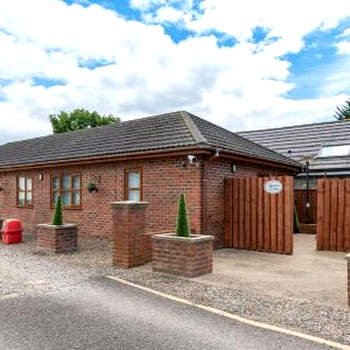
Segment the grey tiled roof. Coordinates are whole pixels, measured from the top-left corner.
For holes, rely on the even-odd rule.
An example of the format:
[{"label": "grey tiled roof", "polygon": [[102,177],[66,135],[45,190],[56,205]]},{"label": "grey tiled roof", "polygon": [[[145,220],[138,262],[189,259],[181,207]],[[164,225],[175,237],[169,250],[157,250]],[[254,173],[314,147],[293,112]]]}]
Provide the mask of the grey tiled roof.
[{"label": "grey tiled roof", "polygon": [[294,161],[275,152],[247,140],[233,133],[186,112],[174,112],[155,116],[122,122],[118,124],[58,134],[10,143],[0,146],[0,168],[22,165],[43,164],[54,161],[60,161],[111,155],[118,155],[149,151],[172,149],[182,147],[212,147],[230,151],[239,155],[249,156],[297,167],[301,165]]},{"label": "grey tiled roof", "polygon": [[[350,122],[344,121],[333,121],[272,129],[258,130],[238,133],[246,138],[278,152],[297,161],[302,161],[306,157],[316,157],[323,146],[350,145]],[[328,171],[346,169],[350,169],[350,157],[346,156],[344,157],[315,158],[310,161],[310,167],[311,171]]]}]

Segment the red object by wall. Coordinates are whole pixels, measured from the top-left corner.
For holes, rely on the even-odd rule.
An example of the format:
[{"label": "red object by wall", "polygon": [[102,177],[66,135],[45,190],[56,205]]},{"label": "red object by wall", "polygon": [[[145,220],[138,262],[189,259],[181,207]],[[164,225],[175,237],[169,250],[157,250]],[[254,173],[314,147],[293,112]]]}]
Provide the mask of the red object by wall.
[{"label": "red object by wall", "polygon": [[22,232],[23,230],[21,221],[17,219],[8,219],[4,221],[2,231],[2,237],[3,243],[8,244],[22,243]]}]

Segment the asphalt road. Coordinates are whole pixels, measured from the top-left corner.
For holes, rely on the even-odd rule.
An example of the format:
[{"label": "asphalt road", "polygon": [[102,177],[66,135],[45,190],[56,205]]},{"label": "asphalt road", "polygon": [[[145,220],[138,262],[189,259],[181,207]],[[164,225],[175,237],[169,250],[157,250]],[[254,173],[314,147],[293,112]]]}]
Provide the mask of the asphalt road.
[{"label": "asphalt road", "polygon": [[87,281],[73,287],[64,288],[48,293],[15,295],[0,298],[0,350],[31,349],[104,349],[249,349],[269,350],[276,349],[324,349],[328,348],[298,338],[253,327],[186,305],[156,296],[150,293],[103,278],[98,278]]}]

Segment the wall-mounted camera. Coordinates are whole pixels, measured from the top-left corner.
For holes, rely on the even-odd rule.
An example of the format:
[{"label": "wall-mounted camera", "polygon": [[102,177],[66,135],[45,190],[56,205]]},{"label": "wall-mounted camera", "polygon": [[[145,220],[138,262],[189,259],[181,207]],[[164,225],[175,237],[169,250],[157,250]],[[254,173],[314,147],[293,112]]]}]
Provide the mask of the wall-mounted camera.
[{"label": "wall-mounted camera", "polygon": [[183,167],[186,167],[190,165],[194,165],[198,167],[199,165],[198,158],[194,155],[187,155],[187,160],[182,163]]},{"label": "wall-mounted camera", "polygon": [[198,161],[196,156],[194,155],[188,155],[188,157],[187,155],[188,161],[190,165],[198,163],[196,162]]}]

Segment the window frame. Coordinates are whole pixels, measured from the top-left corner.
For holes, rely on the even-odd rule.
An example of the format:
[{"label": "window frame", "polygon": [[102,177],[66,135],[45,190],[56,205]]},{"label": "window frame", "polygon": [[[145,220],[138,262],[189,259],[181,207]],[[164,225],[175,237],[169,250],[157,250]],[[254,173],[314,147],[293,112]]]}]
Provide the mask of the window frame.
[{"label": "window frame", "polygon": [[[26,176],[22,175],[20,176],[16,176],[16,206],[20,208],[25,208],[32,209],[33,207],[33,178],[30,176]],[[20,190],[19,187],[19,180],[20,178],[24,178],[25,180],[24,187],[24,191]],[[20,204],[19,201],[19,193],[22,192],[24,193],[24,204]],[[27,193],[30,192],[31,194],[31,202],[29,203],[27,203]],[[28,190],[27,187],[27,180],[31,180],[31,190]]]},{"label": "window frame", "polygon": [[[125,173],[124,175],[125,179],[124,184],[125,182],[124,193],[124,199],[127,201],[129,201],[129,191],[132,190],[138,190],[140,193],[140,197],[139,201],[141,202],[143,199],[143,179],[142,168],[127,168],[125,169]],[[139,174],[140,182],[140,187],[129,187],[129,173],[137,173]]]},{"label": "window frame", "polygon": [[[65,173],[51,174],[50,179],[50,205],[51,209],[55,209],[54,196],[54,192],[58,192],[62,199],[63,201],[63,177],[66,176],[70,177],[70,188],[69,192],[71,193],[71,201],[70,205],[64,205],[62,200],[62,205],[63,209],[72,210],[81,210],[82,208],[82,176],[81,172],[68,172],[70,173],[63,172]],[[73,205],[72,203],[73,197],[73,193],[78,191],[73,189],[73,183],[72,179],[76,176],[78,176],[80,180],[80,186],[79,190],[80,198],[80,204],[78,205]],[[58,177],[59,179],[59,189],[58,191],[54,191],[53,183],[54,179]]]}]

